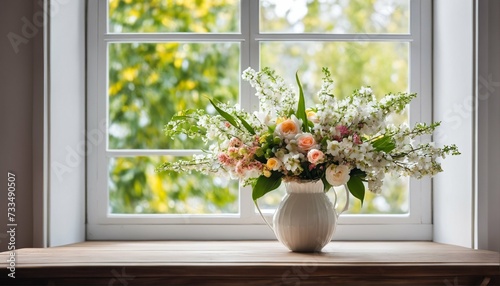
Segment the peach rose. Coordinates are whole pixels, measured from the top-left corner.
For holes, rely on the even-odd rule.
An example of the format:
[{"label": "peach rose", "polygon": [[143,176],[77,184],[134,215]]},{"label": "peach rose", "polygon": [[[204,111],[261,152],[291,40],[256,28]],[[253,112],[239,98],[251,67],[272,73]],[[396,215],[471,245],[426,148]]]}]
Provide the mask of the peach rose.
[{"label": "peach rose", "polygon": [[290,139],[294,138],[301,130],[301,123],[293,114],[291,119],[287,119],[283,121],[277,125],[275,130],[275,134],[281,138]]},{"label": "peach rose", "polygon": [[333,186],[340,186],[345,184],[349,181],[350,177],[349,172],[350,174],[350,168],[346,165],[335,165],[331,164],[327,169],[325,173],[325,177],[328,183],[332,185]]},{"label": "peach rose", "polygon": [[324,153],[321,151],[317,149],[312,149],[308,152],[307,157],[308,161],[313,164],[316,164],[321,163],[324,158]]},{"label": "peach rose", "polygon": [[302,133],[297,135],[296,136],[297,146],[301,151],[306,152],[316,147],[316,142],[312,134],[308,133]]},{"label": "peach rose", "polygon": [[276,158],[272,157],[274,158],[269,158],[266,164],[266,167],[270,170],[276,171],[277,170],[282,166],[281,161],[280,161]]}]

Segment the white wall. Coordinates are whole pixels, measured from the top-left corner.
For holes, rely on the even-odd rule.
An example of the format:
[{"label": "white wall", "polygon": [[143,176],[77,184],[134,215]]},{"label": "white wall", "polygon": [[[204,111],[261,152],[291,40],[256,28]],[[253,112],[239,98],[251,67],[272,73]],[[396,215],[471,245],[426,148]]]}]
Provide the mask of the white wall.
[{"label": "white wall", "polygon": [[434,121],[443,121],[434,139],[438,145],[456,143],[463,154],[460,156],[448,157],[443,163],[444,172],[435,177],[433,181],[433,207],[434,241],[469,247],[473,247],[473,225],[474,143],[474,57],[474,42],[473,25],[474,1],[466,0],[439,0],[433,2],[434,14],[433,57],[434,61],[433,76],[433,83]]},{"label": "white wall", "polygon": [[49,187],[48,200],[49,204],[48,227],[49,231],[48,246],[54,246],[61,245],[85,240],[85,107],[85,0],[51,0],[50,32],[49,97],[49,141]]}]

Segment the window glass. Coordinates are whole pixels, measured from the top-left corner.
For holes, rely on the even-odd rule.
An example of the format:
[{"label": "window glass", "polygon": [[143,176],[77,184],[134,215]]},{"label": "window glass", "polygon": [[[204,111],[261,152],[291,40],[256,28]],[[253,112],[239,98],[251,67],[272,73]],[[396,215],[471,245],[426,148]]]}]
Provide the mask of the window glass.
[{"label": "window glass", "polygon": [[161,163],[179,159],[171,156],[139,156],[135,157],[119,157],[110,159],[109,166],[109,213],[118,214],[221,214],[238,213],[238,181],[212,176],[207,176],[193,172],[192,174],[171,172],[155,173],[154,169]]},{"label": "window glass", "polygon": [[109,47],[109,86],[108,90],[109,114],[109,149],[200,149],[204,146],[201,140],[188,139],[182,136],[174,140],[166,137],[163,133],[163,127],[170,118],[179,111],[187,108],[198,109],[204,109],[212,113],[216,112],[210,104],[207,98],[214,98],[223,102],[237,102],[239,90],[239,43],[111,43]]},{"label": "window glass", "polygon": [[240,1],[236,0],[192,0],[188,1],[182,0],[153,0],[143,1],[121,0],[109,0],[108,13],[108,18],[109,32],[114,33],[222,33],[231,33],[240,31],[240,27],[239,23],[240,17]]},{"label": "window glass", "polygon": [[354,89],[358,89],[362,86],[371,86],[377,97],[382,98],[386,93],[404,91],[408,90],[409,70],[409,44],[404,42],[290,42],[282,42],[262,42],[260,47],[261,57],[260,63],[262,67],[271,67],[291,84],[295,85],[295,73],[298,72],[306,95],[309,100],[308,104],[317,103],[316,95],[321,86],[322,67],[328,67],[332,75],[335,87],[334,92],[335,96],[342,98],[351,94]]},{"label": "window glass", "polygon": [[[351,196],[349,200],[349,208],[344,214],[406,214],[409,212],[409,178],[405,177],[398,177],[387,175],[384,181],[381,193],[377,195],[367,191],[363,205],[356,199]],[[269,213],[273,213],[283,198],[286,194],[283,183],[279,188],[259,199],[259,206],[263,212]],[[335,202],[334,190],[337,195],[337,210],[344,206],[346,199],[344,187],[334,187],[327,194],[331,202]],[[255,209],[256,214],[259,211]]]},{"label": "window glass", "polygon": [[334,33],[339,34],[370,33],[409,33],[409,0],[323,0],[319,1],[297,0],[262,0],[260,3],[260,31],[266,33]]}]

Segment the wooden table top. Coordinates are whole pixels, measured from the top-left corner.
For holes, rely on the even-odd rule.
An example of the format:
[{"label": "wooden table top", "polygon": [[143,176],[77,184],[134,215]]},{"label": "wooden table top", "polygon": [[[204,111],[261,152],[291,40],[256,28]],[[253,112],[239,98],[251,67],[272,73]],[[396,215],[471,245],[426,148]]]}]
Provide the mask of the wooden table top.
[{"label": "wooden table top", "polygon": [[[182,279],[175,281],[200,284],[218,276],[232,279],[243,277],[260,282],[279,285],[285,274],[293,278],[300,278],[307,274],[307,280],[297,280],[303,284],[321,285],[326,276],[330,281],[340,281],[338,285],[349,285],[350,279],[363,277],[364,281],[370,281],[369,276],[384,277],[395,283],[383,282],[387,285],[395,285],[412,277],[420,277],[421,281],[450,281],[463,276],[460,281],[471,281],[477,277],[497,282],[500,275],[500,256],[497,252],[478,250],[430,242],[400,241],[372,242],[334,241],[329,244],[319,253],[292,253],[277,241],[88,241],[86,242],[51,248],[34,248],[20,249],[16,251],[16,271],[19,276],[25,275],[46,279],[64,279],[69,279],[73,276],[83,277],[108,281],[121,271],[135,277]],[[10,252],[2,252],[0,258],[0,280],[8,274],[7,262]],[[360,285],[373,285],[368,282]],[[71,269],[70,273],[63,269]]]},{"label": "wooden table top", "polygon": [[[360,264],[421,264],[472,265],[476,264],[487,265],[500,265],[499,253],[490,251],[476,250],[455,246],[429,242],[354,242],[334,241],[329,244],[319,253],[293,253],[276,241],[95,241],[89,241],[64,246],[49,248],[30,248],[16,250],[18,267],[89,265],[173,265],[226,264],[298,264],[306,262],[312,262],[323,265]],[[0,256],[0,268],[5,268],[9,252],[2,252]]]}]

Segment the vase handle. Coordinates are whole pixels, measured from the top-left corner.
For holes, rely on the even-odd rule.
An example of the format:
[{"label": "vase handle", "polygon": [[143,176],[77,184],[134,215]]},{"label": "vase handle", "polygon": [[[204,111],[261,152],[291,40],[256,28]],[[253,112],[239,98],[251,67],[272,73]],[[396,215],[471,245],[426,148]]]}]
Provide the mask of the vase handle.
[{"label": "vase handle", "polygon": [[258,200],[254,200],[254,204],[255,204],[259,213],[266,224],[274,233],[274,228],[272,226],[265,217],[262,213],[257,201]]},{"label": "vase handle", "polygon": [[[348,210],[349,208],[349,199],[350,195],[348,189],[347,184],[345,184],[344,187],[346,194],[346,201],[344,206],[342,210],[338,213],[336,213],[337,218],[344,212]],[[337,201],[337,194],[335,190],[333,190],[334,196],[335,194],[335,199],[334,206],[336,205]]]}]

